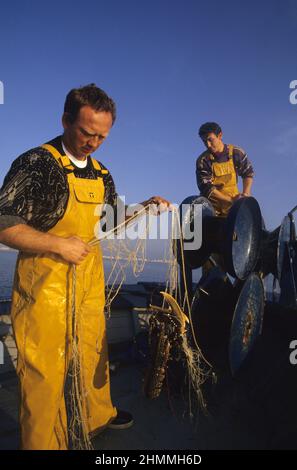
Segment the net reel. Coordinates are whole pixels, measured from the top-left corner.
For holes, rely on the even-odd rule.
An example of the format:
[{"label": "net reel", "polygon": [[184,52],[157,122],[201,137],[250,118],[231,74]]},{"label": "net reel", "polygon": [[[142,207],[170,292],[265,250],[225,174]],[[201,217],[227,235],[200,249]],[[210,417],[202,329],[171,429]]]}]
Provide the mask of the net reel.
[{"label": "net reel", "polygon": [[[182,224],[183,233],[191,233],[195,231],[195,226],[202,230],[202,244],[200,248],[196,249],[187,248],[188,244],[193,240],[183,240],[183,254],[186,266],[192,269],[195,269],[202,266],[212,254],[218,254],[223,258],[225,270],[232,276],[241,280],[246,279],[256,266],[260,252],[262,237],[262,218],[260,208],[256,200],[252,197],[240,199],[234,203],[226,218],[215,216],[215,212],[213,207],[209,200],[200,196],[192,196],[185,199],[180,206],[180,213]],[[178,262],[182,264],[181,248],[178,246],[177,255]],[[200,211],[195,210],[196,206],[200,206]],[[202,219],[197,220],[198,217]]]},{"label": "net reel", "polygon": [[232,283],[226,274],[219,266],[214,266],[199,282],[194,295],[191,310],[194,333],[204,356],[211,363],[218,369],[228,369],[234,376],[249,354],[262,330],[264,307],[264,290],[262,281],[259,275],[255,273],[251,273],[246,280]]},{"label": "net reel", "polygon": [[285,216],[280,226],[271,232],[264,230],[259,260],[257,268],[262,273],[264,277],[271,273],[278,281],[280,290],[279,302],[282,306],[294,309],[297,309],[297,246],[296,229],[294,217],[294,213],[297,209],[297,206]]}]

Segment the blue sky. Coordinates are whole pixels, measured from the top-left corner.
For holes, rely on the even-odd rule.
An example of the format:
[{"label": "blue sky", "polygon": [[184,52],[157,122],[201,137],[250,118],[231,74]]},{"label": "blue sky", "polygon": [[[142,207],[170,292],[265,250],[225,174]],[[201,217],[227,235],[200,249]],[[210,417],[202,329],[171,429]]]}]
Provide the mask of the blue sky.
[{"label": "blue sky", "polygon": [[108,139],[95,156],[111,170],[120,194],[125,194],[127,202],[141,201],[152,195],[159,194],[179,204],[187,195],[196,194],[195,160],[204,148],[196,135],[199,125],[208,120],[218,121],[223,128],[225,141],[241,146],[246,150],[255,167],[254,195],[259,201],[267,226],[274,229],[287,211],[297,204],[296,180],[297,170],[297,106],[289,103],[289,83],[297,78],[297,2],[293,0],[249,1],[244,3],[236,1],[164,0],[55,1],[48,2],[3,0],[0,7],[0,80],[4,83],[5,99],[0,108],[0,184],[14,158],[24,151],[61,133],[60,119],[66,94],[71,88],[92,82],[103,88],[115,99],[118,109],[118,119]]}]

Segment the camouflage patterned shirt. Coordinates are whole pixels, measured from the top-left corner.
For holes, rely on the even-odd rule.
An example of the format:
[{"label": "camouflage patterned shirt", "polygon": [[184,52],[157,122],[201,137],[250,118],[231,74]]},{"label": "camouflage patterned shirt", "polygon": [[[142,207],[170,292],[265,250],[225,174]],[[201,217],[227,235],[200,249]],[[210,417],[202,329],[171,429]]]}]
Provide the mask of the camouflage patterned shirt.
[{"label": "camouflage patterned shirt", "polygon": [[[45,232],[52,228],[63,216],[66,210],[69,194],[67,177],[63,168],[58,164],[49,151],[41,147],[37,147],[24,153],[13,162],[0,191],[0,230],[19,224],[27,224],[38,230]],[[102,175],[105,191],[105,202],[115,207],[117,202],[117,194],[112,176],[108,173]],[[89,156],[87,165],[84,169],[75,167],[74,173],[77,178],[96,179],[97,175]],[[61,136],[47,143],[53,145],[64,156],[64,152],[61,143]],[[102,169],[106,169],[103,163],[99,162]]]}]

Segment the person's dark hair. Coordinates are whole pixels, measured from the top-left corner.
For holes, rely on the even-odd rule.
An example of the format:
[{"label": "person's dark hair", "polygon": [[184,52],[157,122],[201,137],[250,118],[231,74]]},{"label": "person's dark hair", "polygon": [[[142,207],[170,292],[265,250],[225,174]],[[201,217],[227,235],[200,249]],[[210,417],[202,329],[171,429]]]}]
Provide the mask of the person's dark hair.
[{"label": "person's dark hair", "polygon": [[67,113],[68,115],[69,122],[74,123],[78,115],[80,108],[87,105],[92,107],[95,111],[101,111],[110,112],[112,116],[112,124],[114,124],[116,117],[116,106],[113,100],[101,89],[100,90],[94,83],[78,88],[73,89],[67,94],[64,107],[64,113]]},{"label": "person's dark hair", "polygon": [[202,140],[207,137],[208,134],[213,133],[218,136],[222,130],[218,123],[212,122],[208,122],[206,123],[205,123],[200,127],[198,132],[200,137]]}]

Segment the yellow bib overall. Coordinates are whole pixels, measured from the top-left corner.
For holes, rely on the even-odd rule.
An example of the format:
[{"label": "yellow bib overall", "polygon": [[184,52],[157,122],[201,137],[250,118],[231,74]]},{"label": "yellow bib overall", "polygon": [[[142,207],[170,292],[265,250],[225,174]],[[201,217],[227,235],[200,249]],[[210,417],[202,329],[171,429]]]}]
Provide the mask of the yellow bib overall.
[{"label": "yellow bib overall", "polygon": [[[229,144],[229,158],[227,162],[219,163],[213,160],[212,167],[213,176],[212,183],[218,190],[227,195],[232,196],[239,194],[239,191],[237,185],[237,176],[233,160],[233,146]],[[222,216],[226,217],[233,203],[229,202],[215,200],[210,196],[209,198],[212,203],[218,216]]]},{"label": "yellow bib overall", "polygon": [[[18,363],[17,370],[20,381],[21,400],[20,407],[21,445],[22,449],[67,449],[68,445],[67,420],[64,393],[65,382],[71,355],[72,333],[72,267],[59,256],[48,254],[35,254],[20,252],[17,262],[12,303],[12,320],[18,351]],[[85,422],[90,433],[105,427],[117,414],[110,400],[109,371],[105,328],[104,305],[105,301],[104,284],[104,275],[101,248],[97,245],[93,250],[76,269],[75,303],[81,354],[81,378],[85,391],[84,404]],[[69,189],[69,198],[65,214],[48,233],[63,237],[78,236],[86,243],[94,237],[94,227],[99,217],[94,215],[96,205],[104,202],[104,186],[101,176],[95,180],[76,178],[73,172],[67,174]],[[44,145],[63,168],[74,169],[68,157],[60,155],[53,146]],[[100,170],[99,163],[92,159],[94,167]]]}]

